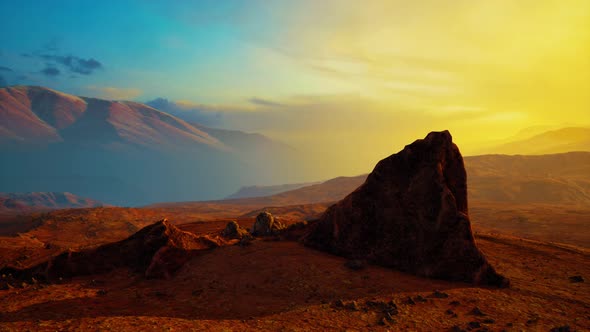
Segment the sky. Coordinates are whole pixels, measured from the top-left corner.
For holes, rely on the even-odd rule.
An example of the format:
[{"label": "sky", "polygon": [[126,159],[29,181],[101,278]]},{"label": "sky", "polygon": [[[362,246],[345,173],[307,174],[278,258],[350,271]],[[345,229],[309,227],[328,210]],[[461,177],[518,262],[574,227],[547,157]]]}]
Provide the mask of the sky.
[{"label": "sky", "polygon": [[514,1],[434,0],[412,1],[383,0],[263,1],[254,0],[192,1],[127,0],[111,1],[0,1],[0,85],[41,85],[77,95],[145,102],[161,97],[212,120],[209,125],[262,133],[307,152],[311,162],[332,161],[320,164],[338,174],[349,175],[367,172],[374,163],[433,130],[449,129],[464,154],[476,154],[481,146],[516,134],[520,130],[534,126],[590,126],[590,0],[524,0]]}]

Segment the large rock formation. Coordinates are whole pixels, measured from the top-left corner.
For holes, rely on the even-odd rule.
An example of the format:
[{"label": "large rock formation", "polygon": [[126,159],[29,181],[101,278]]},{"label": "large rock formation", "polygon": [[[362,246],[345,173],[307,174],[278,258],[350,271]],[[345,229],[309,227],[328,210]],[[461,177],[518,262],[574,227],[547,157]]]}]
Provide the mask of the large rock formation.
[{"label": "large rock formation", "polygon": [[88,275],[104,273],[120,267],[127,267],[144,274],[149,278],[167,278],[184,264],[190,257],[190,251],[214,248],[223,244],[223,240],[202,236],[198,236],[181,230],[174,226],[165,219],[145,227],[125,240],[100,246],[95,248],[78,251],[71,251],[65,252],[45,262],[27,269],[21,269],[6,268],[0,271],[4,274],[10,274],[21,279],[28,279],[32,277],[43,280],[55,280],[61,277],[71,277],[79,275]]},{"label": "large rock formation", "polygon": [[330,207],[304,237],[303,241],[306,245],[353,259],[365,259],[371,262],[421,276],[491,285],[506,286],[509,280],[498,274],[475,245],[468,214],[466,174],[462,157],[449,132],[431,132],[425,139],[415,141],[400,152],[380,161],[364,183],[340,202]]}]

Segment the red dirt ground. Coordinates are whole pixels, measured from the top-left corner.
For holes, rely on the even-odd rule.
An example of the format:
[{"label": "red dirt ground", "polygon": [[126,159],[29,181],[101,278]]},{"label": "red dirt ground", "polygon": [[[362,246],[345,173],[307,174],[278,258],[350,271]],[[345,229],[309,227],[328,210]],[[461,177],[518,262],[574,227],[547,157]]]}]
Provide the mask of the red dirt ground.
[{"label": "red dirt ground", "polygon": [[[345,259],[310,249],[291,241],[257,240],[248,246],[228,246],[197,254],[170,280],[148,280],[125,269],[116,270],[109,274],[77,278],[50,285],[33,285],[0,291],[0,330],[109,330],[118,331],[159,330],[173,331],[196,330],[229,331],[268,330],[303,331],[316,330],[353,331],[357,330],[436,331],[447,330],[456,325],[464,329],[473,321],[492,331],[546,331],[553,327],[568,325],[575,331],[590,330],[590,288],[588,282],[572,283],[568,278],[573,275],[590,276],[590,252],[584,249],[559,246],[506,236],[479,234],[477,243],[498,271],[510,278],[512,285],[509,289],[477,288],[470,285],[419,278],[392,270],[374,266],[355,271],[345,267]],[[392,301],[398,306],[398,314],[381,326],[384,313],[366,304],[369,300],[386,302]],[[218,231],[227,220],[181,225],[183,229],[200,234]],[[346,305],[355,300],[358,308],[354,310],[335,306],[338,299]],[[407,297],[422,296],[426,301],[407,305]],[[448,294],[448,298],[433,298],[434,289]],[[477,306],[486,316],[478,316],[468,313]],[[447,310],[452,310],[458,317],[453,317]]]}]

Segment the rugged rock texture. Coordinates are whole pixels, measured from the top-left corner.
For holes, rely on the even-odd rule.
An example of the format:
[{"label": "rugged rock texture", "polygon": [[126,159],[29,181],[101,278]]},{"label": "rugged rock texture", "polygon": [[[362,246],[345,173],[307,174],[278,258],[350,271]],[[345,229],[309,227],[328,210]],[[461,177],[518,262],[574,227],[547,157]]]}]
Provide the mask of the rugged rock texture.
[{"label": "rugged rock texture", "polygon": [[275,235],[281,230],[285,228],[283,224],[276,220],[272,214],[266,211],[259,213],[251,231],[252,235],[257,236],[262,236]]},{"label": "rugged rock texture", "polygon": [[249,235],[249,234],[246,229],[241,228],[237,222],[235,221],[229,221],[224,230],[221,233],[222,236],[229,239],[241,239],[245,236]]},{"label": "rugged rock texture", "polygon": [[68,251],[57,256],[48,261],[24,270],[6,268],[0,271],[4,274],[11,274],[20,279],[29,279],[33,277],[42,280],[55,280],[61,277],[71,277],[79,275],[88,275],[104,273],[120,267],[128,267],[138,272],[144,273],[147,278],[167,278],[184,264],[190,257],[190,251],[208,249],[220,246],[223,241],[205,236],[199,236],[183,231],[172,225],[164,219],[142,229],[127,239],[117,242],[103,245],[96,248],[79,251]]},{"label": "rugged rock texture", "polygon": [[425,139],[416,141],[397,153],[379,162],[364,184],[338,203],[330,207],[304,237],[303,241],[306,245],[353,259],[364,259],[377,264],[394,268],[421,276],[491,285],[507,286],[509,281],[496,272],[475,245],[468,214],[466,174],[462,157],[449,132],[431,132]]}]

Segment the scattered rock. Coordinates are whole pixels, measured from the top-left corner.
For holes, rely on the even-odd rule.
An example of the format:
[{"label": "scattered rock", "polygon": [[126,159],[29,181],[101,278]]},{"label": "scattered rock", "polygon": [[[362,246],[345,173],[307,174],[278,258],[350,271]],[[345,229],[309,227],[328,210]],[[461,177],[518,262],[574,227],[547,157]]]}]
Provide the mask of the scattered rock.
[{"label": "scattered rock", "polygon": [[395,321],[395,320],[390,313],[386,312],[385,311],[383,319],[384,318],[385,319],[389,322],[394,323]]},{"label": "scattered rock", "polygon": [[417,304],[416,303],[409,295],[408,298],[406,300],[406,304],[413,305]]},{"label": "scattered rock", "polygon": [[579,275],[574,275],[576,276],[571,276],[569,277],[569,281],[573,283],[581,283],[585,281],[583,277]]},{"label": "scattered rock", "polygon": [[425,139],[415,141],[400,152],[380,161],[363,185],[327,210],[316,223],[310,225],[310,229],[302,240],[305,245],[345,257],[365,259],[370,262],[421,276],[486,285],[508,286],[508,280],[496,272],[476,246],[468,214],[466,173],[462,157],[449,132],[431,132]]},{"label": "scattered rock", "polygon": [[[219,238],[212,238],[208,236],[199,236],[180,230],[165,219],[145,227],[124,240],[99,246],[94,248],[77,251],[69,250],[47,261],[27,269],[10,270],[19,280],[29,280],[32,276],[38,280],[63,282],[63,277],[68,278],[81,275],[93,275],[105,273],[121,267],[127,267],[144,274],[147,278],[167,278],[184,264],[190,258],[189,251],[194,250],[201,250],[214,248],[219,246],[224,242]],[[0,272],[5,273],[6,268]]]},{"label": "scattered rock", "polygon": [[463,329],[460,327],[461,326],[456,325],[452,326],[449,330],[451,332],[465,332],[467,331]]},{"label": "scattered rock", "polygon": [[358,311],[359,309],[359,307],[356,301],[352,301],[348,303],[345,306],[346,309],[354,311]]},{"label": "scattered rock", "polygon": [[363,261],[362,260],[352,259],[353,260],[348,260],[345,262],[345,266],[353,270],[360,270],[366,267]]},{"label": "scattered rock", "polygon": [[418,295],[414,297],[414,301],[417,302],[427,302],[427,299],[426,299],[420,295]]},{"label": "scattered rock", "polygon": [[473,321],[468,323],[468,326],[470,329],[479,328],[481,327],[481,323],[477,321]]},{"label": "scattered rock", "polygon": [[391,300],[387,302],[383,301],[378,301],[370,300],[365,302],[366,306],[374,310],[376,310],[384,314],[389,321],[389,317],[398,314],[398,308],[394,301],[392,300]]},{"label": "scattered rock", "polygon": [[334,302],[334,306],[337,307],[341,308],[345,306],[345,304],[343,300],[339,299]]},{"label": "scattered rock", "polygon": [[264,236],[275,235],[286,227],[282,223],[278,222],[270,212],[265,211],[258,214],[258,215],[250,233],[255,236]]},{"label": "scattered rock", "polygon": [[230,221],[222,232],[221,235],[226,238],[231,239],[241,239],[245,236],[249,235],[247,231],[239,226],[239,224],[235,221]]},{"label": "scattered rock", "polygon": [[568,325],[562,325],[564,326],[555,327],[550,330],[550,332],[570,332],[571,330],[570,326]]},{"label": "scattered rock", "polygon": [[447,298],[450,296],[446,293],[442,292],[438,290],[435,290],[432,295],[432,297],[437,298]]},{"label": "scattered rock", "polygon": [[470,315],[479,316],[486,316],[486,314],[485,313],[481,311],[479,307],[474,307],[469,313]]}]

